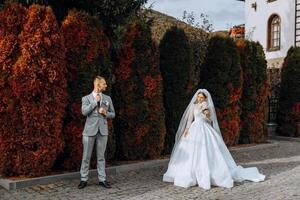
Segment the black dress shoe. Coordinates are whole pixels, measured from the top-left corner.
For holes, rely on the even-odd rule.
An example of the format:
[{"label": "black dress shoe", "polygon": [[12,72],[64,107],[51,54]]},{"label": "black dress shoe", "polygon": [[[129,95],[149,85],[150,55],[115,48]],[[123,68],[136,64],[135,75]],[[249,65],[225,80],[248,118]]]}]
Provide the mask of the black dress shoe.
[{"label": "black dress shoe", "polygon": [[81,181],[79,185],[78,184],[78,189],[82,189],[87,186],[87,182],[85,181]]},{"label": "black dress shoe", "polygon": [[112,188],[109,182],[105,180],[106,181],[99,182],[99,185],[106,188]]}]

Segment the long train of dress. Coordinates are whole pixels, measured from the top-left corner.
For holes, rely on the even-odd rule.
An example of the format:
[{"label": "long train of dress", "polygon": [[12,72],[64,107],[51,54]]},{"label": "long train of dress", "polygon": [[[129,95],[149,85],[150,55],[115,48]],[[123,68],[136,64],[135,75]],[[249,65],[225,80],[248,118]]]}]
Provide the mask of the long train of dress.
[{"label": "long train of dress", "polygon": [[265,176],[259,173],[258,169],[256,167],[244,168],[236,164],[222,138],[211,125],[209,122],[201,112],[201,109],[194,109],[194,121],[191,123],[187,137],[182,136],[171,157],[167,172],[163,175],[163,181],[168,182],[174,182],[174,185],[184,187],[186,188],[192,186],[197,185],[205,189],[210,189],[212,185],[229,188],[233,187],[234,181],[239,182],[246,180],[257,182],[265,180]]}]

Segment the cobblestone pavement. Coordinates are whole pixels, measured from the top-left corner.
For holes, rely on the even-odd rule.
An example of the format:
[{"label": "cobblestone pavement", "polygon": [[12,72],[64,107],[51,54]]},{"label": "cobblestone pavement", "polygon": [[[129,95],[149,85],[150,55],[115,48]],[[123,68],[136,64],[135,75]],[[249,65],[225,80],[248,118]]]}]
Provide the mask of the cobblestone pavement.
[{"label": "cobblestone pavement", "polygon": [[259,183],[245,182],[235,184],[235,187],[228,189],[218,187],[214,187],[210,190],[206,191],[198,187],[194,187],[187,189],[174,186],[172,184],[162,182],[162,176],[165,170],[164,166],[145,170],[128,172],[123,174],[109,177],[113,187],[112,189],[105,189],[96,185],[97,181],[95,178],[90,180],[88,186],[82,190],[77,189],[78,180],[72,180],[59,182],[52,184],[36,186],[30,188],[11,191],[7,191],[1,187],[0,192],[0,200],[26,199],[30,200],[39,199],[68,199],[77,200],[85,199],[90,200],[111,199],[115,200],[120,199],[132,200],[161,199],[205,199],[214,200],[241,199],[282,200],[280,199],[300,200],[300,142],[282,141],[271,141],[277,145],[260,145],[256,147],[236,149],[232,150],[232,155],[238,163],[244,166],[257,166],[261,172],[267,176],[266,181]]}]

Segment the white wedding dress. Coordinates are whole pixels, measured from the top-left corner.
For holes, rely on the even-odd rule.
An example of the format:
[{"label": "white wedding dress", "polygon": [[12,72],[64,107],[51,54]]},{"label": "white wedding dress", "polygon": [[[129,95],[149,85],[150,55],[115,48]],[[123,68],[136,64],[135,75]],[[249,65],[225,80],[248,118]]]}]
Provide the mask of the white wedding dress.
[{"label": "white wedding dress", "polygon": [[[259,173],[257,167],[245,168],[237,165],[232,157],[223,140],[221,135],[212,125],[212,123],[217,123],[217,121],[209,121],[203,113],[203,109],[208,108],[207,102],[203,102],[200,104],[194,104],[193,99],[189,109],[190,114],[187,118],[185,127],[189,127],[188,135],[185,137],[181,135],[174,147],[167,171],[163,177],[163,181],[168,182],[174,182],[174,185],[183,187],[185,188],[197,185],[205,189],[210,189],[212,185],[229,188],[233,187],[234,181],[240,182],[246,180],[257,182],[265,180],[265,176]],[[210,97],[208,91],[204,89]],[[215,110],[209,110],[215,113]]]}]

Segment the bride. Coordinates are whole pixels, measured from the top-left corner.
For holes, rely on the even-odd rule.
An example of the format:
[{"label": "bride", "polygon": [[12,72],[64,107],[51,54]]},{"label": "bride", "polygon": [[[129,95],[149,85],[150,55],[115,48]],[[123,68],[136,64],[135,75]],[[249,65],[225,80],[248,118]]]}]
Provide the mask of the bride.
[{"label": "bride", "polygon": [[174,182],[174,185],[186,188],[197,185],[205,189],[210,189],[212,185],[229,188],[233,187],[234,181],[239,182],[246,180],[257,182],[265,180],[265,176],[259,173],[256,167],[246,168],[237,165],[231,155],[222,138],[218,123],[214,106],[210,93],[205,89],[199,89],[193,97],[185,111],[180,122],[179,127],[176,134],[175,143],[171,156],[167,171],[163,177],[163,181],[168,182]]}]

